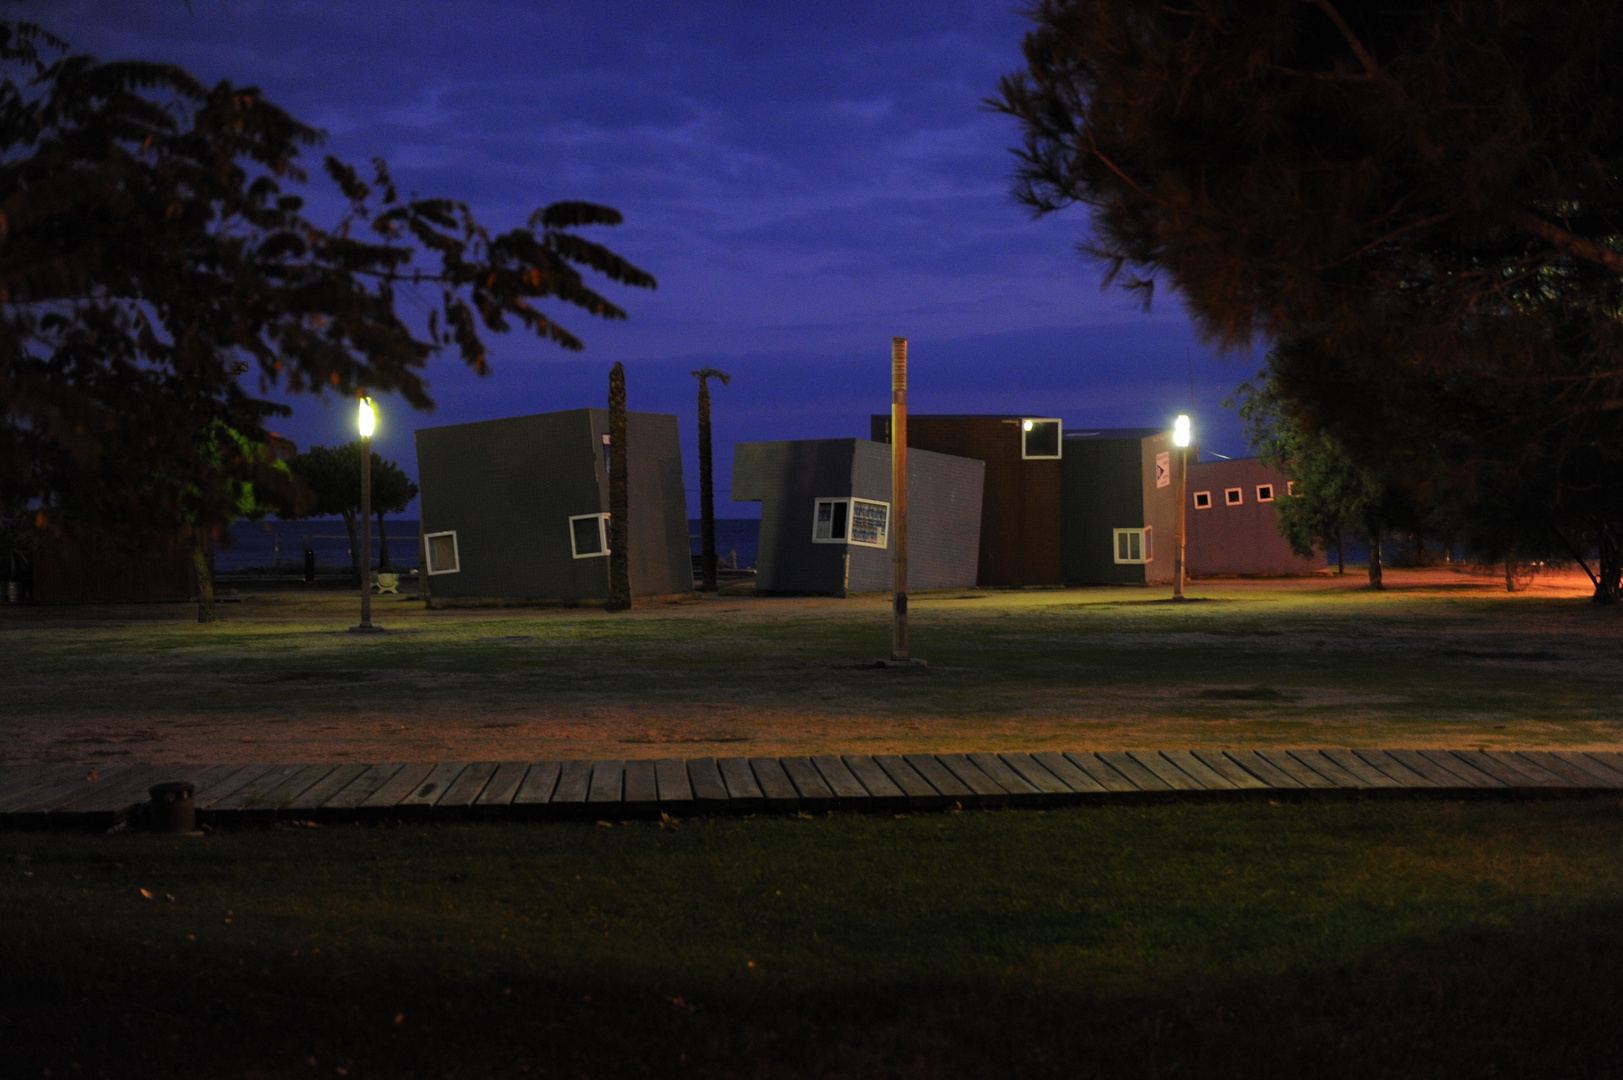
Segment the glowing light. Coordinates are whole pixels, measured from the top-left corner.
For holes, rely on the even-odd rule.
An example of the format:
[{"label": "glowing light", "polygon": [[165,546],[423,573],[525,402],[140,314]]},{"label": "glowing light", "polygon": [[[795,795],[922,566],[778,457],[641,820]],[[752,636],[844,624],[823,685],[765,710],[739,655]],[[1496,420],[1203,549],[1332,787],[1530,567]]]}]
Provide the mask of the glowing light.
[{"label": "glowing light", "polygon": [[1034,430],[1034,422],[1030,419],[1023,421],[1022,427],[1025,432],[1030,432]]},{"label": "glowing light", "polygon": [[358,424],[360,435],[368,439],[373,435],[375,428],[375,411],[371,400],[368,396],[360,399],[358,410]]},{"label": "glowing light", "polygon": [[1191,444],[1191,419],[1186,415],[1178,415],[1175,420],[1173,435],[1173,443],[1180,448],[1187,447]]}]

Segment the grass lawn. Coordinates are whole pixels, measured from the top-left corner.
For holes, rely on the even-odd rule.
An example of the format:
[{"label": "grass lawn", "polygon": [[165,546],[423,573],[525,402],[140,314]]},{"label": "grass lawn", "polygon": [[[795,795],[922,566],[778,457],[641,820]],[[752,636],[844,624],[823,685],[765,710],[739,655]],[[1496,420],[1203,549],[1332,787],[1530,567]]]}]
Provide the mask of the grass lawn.
[{"label": "grass lawn", "polygon": [[246,829],[194,839],[0,832],[0,1055],[6,1076],[332,1077],[909,1076],[1613,1076],[1623,1053],[1623,808],[1615,798],[1569,801],[1205,805],[888,816],[682,820],[674,830],[650,823]]},{"label": "grass lawn", "polygon": [[1582,575],[1542,579],[1526,592],[1506,594],[1501,580],[1433,571],[1391,573],[1385,594],[1361,590],[1362,578],[1199,582],[1190,591],[1206,602],[1172,606],[1159,588],[944,592],[914,598],[913,651],[932,662],[929,671],[879,671],[860,663],[889,653],[889,598],[803,599],[733,595],[645,605],[623,616],[590,609],[425,610],[416,600],[380,599],[374,610],[389,634],[363,638],[343,632],[357,618],[355,597],[335,594],[250,596],[222,606],[225,622],[199,627],[185,605],[0,610],[6,677],[0,700],[0,762],[228,761],[488,759],[1194,746],[1325,745],[1623,747],[1623,617],[1589,603]]}]

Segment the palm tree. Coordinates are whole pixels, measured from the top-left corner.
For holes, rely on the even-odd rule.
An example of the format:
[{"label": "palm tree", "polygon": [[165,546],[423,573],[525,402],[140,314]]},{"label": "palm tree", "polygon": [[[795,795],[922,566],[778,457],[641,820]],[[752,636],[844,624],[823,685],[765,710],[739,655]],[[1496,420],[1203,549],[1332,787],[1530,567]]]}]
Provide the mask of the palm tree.
[{"label": "palm tree", "polygon": [[701,510],[701,591],[714,592],[718,590],[714,508],[711,400],[707,379],[716,377],[724,386],[730,383],[730,375],[710,367],[704,367],[691,373],[699,382],[698,405],[698,420]]}]

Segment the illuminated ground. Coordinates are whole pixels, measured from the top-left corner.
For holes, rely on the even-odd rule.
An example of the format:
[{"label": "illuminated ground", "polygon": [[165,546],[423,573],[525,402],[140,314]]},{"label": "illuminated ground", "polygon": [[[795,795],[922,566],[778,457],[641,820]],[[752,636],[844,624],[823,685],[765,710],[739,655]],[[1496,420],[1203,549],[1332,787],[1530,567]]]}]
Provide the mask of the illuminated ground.
[{"label": "illuminated ground", "polygon": [[1205,602],[1171,606],[1160,589],[972,591],[919,595],[913,603],[913,651],[932,663],[928,672],[878,671],[861,663],[889,653],[889,598],[797,599],[732,595],[649,605],[619,616],[589,609],[425,610],[416,600],[379,599],[374,613],[390,634],[364,638],[342,632],[357,617],[355,598],[331,593],[252,596],[222,606],[224,622],[200,627],[183,604],[107,608],[0,608],[5,684],[0,700],[0,763],[54,763],[513,759],[1155,747],[1348,746],[1623,747],[1623,613],[1590,605],[1581,573],[1538,579],[1528,591],[1507,595],[1501,579],[1443,571],[1389,571],[1386,593],[1365,592],[1362,578],[1200,582],[1189,591]]}]

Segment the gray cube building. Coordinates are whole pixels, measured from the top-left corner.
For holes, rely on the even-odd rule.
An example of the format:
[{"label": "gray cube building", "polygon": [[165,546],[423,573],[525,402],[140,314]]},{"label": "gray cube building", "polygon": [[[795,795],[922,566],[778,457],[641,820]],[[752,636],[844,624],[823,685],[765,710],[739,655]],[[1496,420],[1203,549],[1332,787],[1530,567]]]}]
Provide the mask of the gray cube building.
[{"label": "gray cube building", "polygon": [[[765,592],[834,594],[893,588],[891,518],[891,446],[860,438],[739,443],[735,446],[731,499],[762,502],[756,589]],[[985,465],[982,461],[911,449],[908,458],[908,579],[910,590],[972,586],[976,581]]]},{"label": "gray cube building", "polygon": [[[423,429],[416,431],[422,526],[428,552],[426,571],[433,596],[597,601],[608,598],[608,410],[586,408]],[[634,597],[691,592],[693,587],[682,464],[676,416],[632,411],[627,414],[630,585]]]}]

